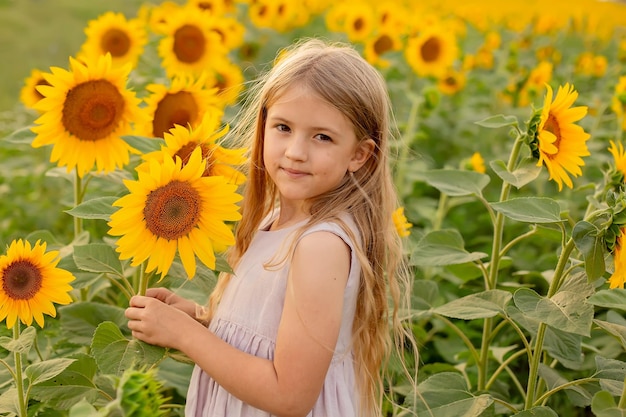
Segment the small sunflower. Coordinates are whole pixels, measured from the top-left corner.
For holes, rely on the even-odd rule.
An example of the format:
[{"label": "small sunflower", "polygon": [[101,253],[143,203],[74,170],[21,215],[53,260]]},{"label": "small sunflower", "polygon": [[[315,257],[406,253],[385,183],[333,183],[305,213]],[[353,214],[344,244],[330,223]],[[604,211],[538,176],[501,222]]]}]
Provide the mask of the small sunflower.
[{"label": "small sunflower", "polygon": [[421,76],[430,76],[441,77],[457,58],[458,52],[457,40],[452,32],[439,25],[431,25],[420,32],[419,34],[411,36],[407,41],[405,52],[406,61],[417,74]]},{"label": "small sunflower", "polygon": [[564,86],[560,86],[554,99],[552,101],[553,91],[548,84],[536,137],[538,141],[539,159],[537,165],[545,165],[549,173],[549,179],[556,181],[561,191],[563,183],[572,189],[573,183],[568,173],[575,177],[583,174],[580,167],[585,165],[582,157],[590,155],[586,142],[590,136],[583,128],[573,123],[585,117],[587,110],[586,106],[571,107],[578,96],[573,86],[568,83]]},{"label": "small sunflower", "polygon": [[212,30],[206,19],[206,14],[198,11],[196,7],[187,6],[178,10],[173,16],[167,18],[162,27],[165,35],[157,47],[158,53],[162,60],[162,65],[169,77],[184,75],[200,76],[204,71],[211,71],[213,67],[212,63],[217,59],[222,59],[227,56],[228,50],[222,42],[220,36]]},{"label": "small sunflower", "polygon": [[442,77],[438,79],[437,84],[438,89],[444,94],[449,95],[453,95],[457,93],[462,90],[465,86],[466,82],[466,78],[465,73],[461,71],[457,71],[451,68],[447,69]]},{"label": "small sunflower", "polygon": [[620,77],[615,87],[613,96],[611,100],[611,109],[614,111],[621,123],[622,130],[626,131],[626,75]]},{"label": "small sunflower", "polygon": [[614,272],[608,280],[610,289],[619,288],[623,289],[626,282],[626,251],[624,251],[623,243],[624,235],[626,233],[626,229],[622,228],[618,237],[613,254],[614,266]]},{"label": "small sunflower", "polygon": [[308,13],[301,3],[294,0],[259,0],[250,4],[248,12],[249,19],[253,25],[259,28],[269,28],[282,33],[294,28],[303,26],[308,21],[309,17]]},{"label": "small sunflower", "polygon": [[79,176],[83,176],[96,166],[97,171],[110,172],[129,163],[129,152],[133,150],[120,136],[131,133],[131,123],[141,122],[143,116],[139,109],[139,101],[131,91],[126,89],[125,85],[131,66],[113,67],[110,54],[106,54],[86,63],[70,58],[71,71],[55,67],[51,67],[52,74],[44,74],[45,78],[50,85],[37,87],[44,97],[34,107],[43,114],[34,122],[38,125],[31,129],[37,135],[31,145],[36,148],[46,145],[53,145],[50,160],[66,167],[68,172],[75,167]]},{"label": "small sunflower", "polygon": [[87,38],[81,48],[78,58],[82,60],[89,60],[104,54],[110,53],[112,57],[113,65],[122,65],[128,63],[135,67],[147,41],[147,33],[144,22],[139,19],[135,19],[127,20],[122,13],[107,12],[95,19],[90,21],[85,30]]},{"label": "small sunflower", "polygon": [[219,100],[223,106],[234,105],[237,101],[244,88],[245,79],[241,68],[236,64],[228,60],[224,60],[220,61],[216,61],[215,64],[214,73],[209,75],[207,78],[206,87],[218,89],[217,93]]},{"label": "small sunflower", "polygon": [[247,150],[243,148],[233,149],[224,148],[216,142],[228,132],[228,126],[217,132],[220,120],[206,115],[201,124],[195,129],[177,125],[164,135],[166,145],[159,150],[146,154],[142,157],[146,162],[137,167],[137,171],[148,170],[151,159],[162,164],[164,158],[174,158],[179,157],[182,161],[183,166],[187,163],[191,155],[196,148],[200,148],[202,156],[205,162],[205,169],[202,176],[223,176],[227,182],[239,185],[245,181],[245,176],[233,167],[243,164],[246,160],[245,154]]},{"label": "small sunflower", "polygon": [[363,41],[369,37],[373,30],[377,22],[373,8],[367,2],[354,2],[348,10],[345,16],[344,27],[344,31],[350,41],[355,42]]},{"label": "small sunflower", "polygon": [[146,273],[155,270],[163,277],[167,274],[177,252],[189,279],[194,277],[196,269],[196,256],[209,268],[214,269],[216,261],[214,247],[226,247],[234,244],[234,236],[226,221],[236,221],[241,218],[236,203],[242,199],[236,192],[237,186],[226,182],[222,176],[202,176],[207,166],[201,155],[201,148],[197,146],[184,166],[180,157],[164,159],[162,164],[152,160],[147,171],[138,171],[138,181],[125,180],[125,184],[130,192],[112,204],[120,209],[111,215],[109,235],[121,236],[117,241],[116,251],[120,253],[120,259],[132,259],[131,266],[137,266],[147,260]]},{"label": "small sunflower", "polygon": [[207,112],[220,119],[223,114],[223,105],[218,96],[217,88],[209,89],[205,87],[206,77],[202,76],[195,80],[190,77],[181,77],[172,78],[170,87],[160,84],[150,84],[145,89],[151,93],[144,100],[147,105],[141,109],[146,116],[147,122],[137,126],[136,133],[144,136],[163,138],[164,134],[176,125],[196,127]]},{"label": "small sunflower", "polygon": [[380,68],[386,68],[390,66],[390,62],[383,57],[384,55],[388,55],[389,53],[401,50],[402,46],[402,42],[399,36],[397,36],[395,32],[388,31],[383,29],[378,32],[375,36],[372,36],[365,40],[364,57],[369,63]]},{"label": "small sunflower", "polygon": [[484,160],[482,156],[479,152],[475,152],[471,157],[469,161],[469,164],[472,170],[483,174],[486,172],[486,169]]},{"label": "small sunflower", "polygon": [[407,221],[407,219],[404,214],[404,207],[399,207],[392,213],[392,218],[395,226],[398,233],[401,237],[408,237],[410,234],[410,229],[413,225]]},{"label": "small sunflower", "polygon": [[33,69],[28,77],[25,79],[24,84],[20,92],[20,100],[24,105],[26,107],[30,109],[34,109],[35,105],[44,97],[38,90],[38,86],[43,85],[50,85],[44,77],[44,73],[37,69]]},{"label": "small sunflower", "polygon": [[6,319],[7,328],[12,328],[18,318],[29,327],[34,319],[39,326],[43,328],[44,324],[43,313],[55,318],[56,312],[53,303],[62,304],[69,304],[72,300],[69,293],[73,289],[69,283],[75,279],[70,272],[56,267],[59,261],[58,257],[59,251],[50,251],[46,253],[46,243],[38,241],[33,246],[28,242],[20,239],[11,243],[5,255],[0,256],[0,321]]}]

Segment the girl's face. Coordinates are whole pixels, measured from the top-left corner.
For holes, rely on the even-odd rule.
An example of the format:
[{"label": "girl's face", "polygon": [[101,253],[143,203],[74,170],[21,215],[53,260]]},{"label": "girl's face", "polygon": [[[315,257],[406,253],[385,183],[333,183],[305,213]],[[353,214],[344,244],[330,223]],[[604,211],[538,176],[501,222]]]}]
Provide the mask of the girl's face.
[{"label": "girl's face", "polygon": [[289,204],[300,205],[307,199],[318,196],[337,187],[348,171],[354,172],[362,166],[369,156],[373,147],[373,140],[365,141],[359,144],[352,124],[340,111],[306,88],[296,86],[287,90],[267,111],[267,117],[264,129],[264,161],[267,172],[276,185],[281,197],[281,207]]}]

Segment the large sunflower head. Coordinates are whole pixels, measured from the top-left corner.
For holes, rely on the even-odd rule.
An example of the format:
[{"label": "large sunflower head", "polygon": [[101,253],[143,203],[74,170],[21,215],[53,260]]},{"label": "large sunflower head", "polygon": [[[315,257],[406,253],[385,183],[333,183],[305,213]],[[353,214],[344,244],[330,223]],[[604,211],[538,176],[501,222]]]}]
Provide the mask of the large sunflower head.
[{"label": "large sunflower head", "polygon": [[72,300],[68,293],[73,289],[69,283],[75,278],[70,272],[57,268],[59,251],[46,251],[46,243],[36,242],[33,246],[28,242],[20,239],[11,243],[6,254],[0,256],[0,321],[5,320],[8,328],[12,328],[18,318],[26,325],[32,325],[33,318],[40,327],[44,326],[43,313],[55,318],[56,312],[53,303],[62,304],[69,304]]},{"label": "large sunflower head", "polygon": [[85,30],[87,38],[81,48],[78,58],[82,60],[89,60],[99,56],[110,52],[114,66],[129,63],[134,67],[143,51],[143,49],[147,41],[147,33],[144,22],[139,19],[135,19],[127,20],[122,13],[107,12],[95,19],[90,21]]},{"label": "large sunflower head", "polygon": [[34,107],[43,114],[34,122],[38,125],[31,129],[37,134],[31,146],[36,147],[53,144],[50,160],[70,170],[76,168],[78,175],[83,176],[95,167],[98,172],[109,172],[122,167],[129,162],[129,152],[133,149],[120,137],[131,132],[131,123],[141,122],[143,115],[139,110],[139,101],[132,92],[125,87],[130,66],[113,67],[110,54],[106,54],[86,63],[70,58],[71,71],[55,67],[51,68],[52,74],[44,74],[45,79],[51,85],[37,87],[44,97]]},{"label": "large sunflower head", "polygon": [[405,51],[405,55],[407,62],[416,73],[421,76],[430,76],[441,77],[446,70],[453,64],[458,54],[457,40],[453,32],[439,25],[433,24],[423,29],[419,34],[411,36],[407,41]]},{"label": "large sunflower head", "polygon": [[137,167],[137,171],[148,171],[151,159],[161,163],[166,158],[173,159],[177,157],[181,159],[183,166],[188,162],[194,150],[200,148],[205,165],[203,176],[223,176],[227,182],[239,185],[245,181],[245,176],[233,166],[241,166],[246,160],[246,148],[231,149],[225,148],[218,144],[218,139],[222,138],[228,131],[228,126],[218,131],[219,125],[219,119],[206,115],[201,123],[195,129],[177,125],[164,135],[166,145],[160,150],[143,155],[145,162]]},{"label": "large sunflower head", "polygon": [[219,119],[223,116],[223,105],[218,96],[217,88],[206,88],[206,77],[202,76],[195,81],[190,77],[181,77],[173,78],[169,87],[161,84],[150,84],[146,88],[151,94],[144,99],[146,106],[141,109],[146,114],[145,123],[137,125],[136,133],[144,136],[164,138],[164,134],[176,125],[196,127],[200,124],[205,114],[210,113],[211,117]]},{"label": "large sunflower head", "polygon": [[25,79],[24,84],[20,92],[20,100],[24,105],[26,107],[30,109],[34,109],[35,105],[44,97],[38,90],[37,88],[42,85],[49,85],[49,84],[44,77],[44,73],[37,69],[33,69],[28,77]]},{"label": "large sunflower head", "polygon": [[180,9],[163,24],[163,30],[165,35],[158,45],[158,53],[162,60],[162,65],[169,77],[180,75],[189,75],[198,76],[205,71],[211,71],[213,67],[212,63],[217,59],[222,59],[227,56],[228,50],[222,42],[219,34],[212,30],[206,19],[205,13],[198,12],[196,7],[187,6]]},{"label": "large sunflower head", "polygon": [[120,237],[117,241],[117,251],[122,259],[132,258],[131,266],[137,266],[147,260],[146,273],[155,270],[163,277],[167,274],[177,252],[189,279],[193,278],[196,270],[196,256],[209,268],[214,269],[216,261],[214,248],[228,247],[235,242],[231,228],[224,222],[240,220],[237,203],[242,197],[236,193],[237,186],[229,183],[221,176],[203,176],[206,166],[201,154],[201,148],[197,146],[184,166],[180,157],[163,159],[162,164],[152,159],[147,170],[138,171],[138,181],[124,181],[130,192],[113,203],[120,209],[111,215],[109,234]]},{"label": "large sunflower head", "polygon": [[557,182],[560,191],[564,182],[570,189],[574,186],[569,175],[576,176],[583,175],[580,167],[585,165],[582,157],[590,155],[586,142],[590,136],[579,126],[574,123],[583,118],[587,112],[587,106],[571,107],[579,95],[569,83],[559,87],[556,96],[553,101],[553,90],[547,84],[547,91],[534,140],[538,142],[538,165],[545,165],[549,173],[549,179]]}]

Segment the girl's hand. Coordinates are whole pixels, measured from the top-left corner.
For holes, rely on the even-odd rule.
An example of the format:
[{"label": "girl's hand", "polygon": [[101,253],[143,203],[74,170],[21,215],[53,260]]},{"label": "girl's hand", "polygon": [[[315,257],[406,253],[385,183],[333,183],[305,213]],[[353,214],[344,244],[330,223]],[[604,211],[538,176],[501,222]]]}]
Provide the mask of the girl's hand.
[{"label": "girl's hand", "polygon": [[[172,304],[168,304],[160,299],[156,296],[133,296],[130,301],[129,306],[125,312],[125,316],[129,319],[128,326],[134,337],[147,343],[164,347],[178,349],[185,338],[198,329],[206,330],[186,312],[179,308],[176,301]],[[163,296],[164,292],[161,291],[158,293]],[[183,300],[185,300],[181,297],[177,297]]]},{"label": "girl's hand", "polygon": [[147,289],[146,294],[147,297],[151,297],[161,301],[166,304],[171,306],[186,313],[191,317],[196,318],[196,303],[190,300],[184,298],[176,294],[170,290],[166,288],[158,287],[160,288],[151,288]]}]

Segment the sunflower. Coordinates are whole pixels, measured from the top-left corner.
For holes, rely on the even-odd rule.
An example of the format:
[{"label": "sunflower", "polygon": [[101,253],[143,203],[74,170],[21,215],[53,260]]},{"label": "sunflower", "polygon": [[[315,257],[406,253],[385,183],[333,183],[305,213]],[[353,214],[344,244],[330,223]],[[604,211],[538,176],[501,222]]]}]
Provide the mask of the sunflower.
[{"label": "sunflower", "polygon": [[278,32],[285,32],[296,27],[301,27],[308,21],[309,15],[301,3],[294,0],[259,0],[251,3],[248,12],[249,19],[253,25],[259,28],[270,28]]},{"label": "sunflower", "polygon": [[110,53],[112,57],[113,65],[122,65],[128,63],[135,67],[147,41],[147,33],[144,22],[139,19],[135,19],[127,20],[122,13],[107,12],[95,19],[90,21],[85,29],[85,33],[87,37],[81,48],[78,58],[83,61],[93,59],[98,56]]},{"label": "sunflower", "polygon": [[613,96],[611,102],[611,109],[614,111],[621,123],[622,130],[626,131],[626,75],[620,77],[615,87]]},{"label": "sunflower", "polygon": [[79,176],[83,176],[96,166],[97,171],[110,172],[129,163],[129,152],[133,149],[120,137],[131,132],[131,122],[141,122],[143,115],[139,110],[139,101],[131,91],[126,89],[125,85],[131,66],[113,67],[110,53],[86,63],[70,58],[71,72],[54,66],[51,70],[52,74],[43,74],[50,86],[37,87],[44,97],[34,107],[43,113],[35,122],[38,126],[33,127],[32,131],[37,134],[31,145],[35,148],[53,144],[50,160],[66,167],[68,172],[75,167]]},{"label": "sunflower", "polygon": [[614,272],[608,280],[610,289],[619,288],[623,289],[626,281],[626,253],[622,245],[624,236],[626,232],[625,228],[621,228],[620,231],[621,232],[617,239],[613,255],[614,265]]},{"label": "sunflower", "polygon": [[217,88],[218,90],[217,94],[219,99],[223,106],[226,106],[235,104],[244,88],[244,76],[240,67],[231,61],[227,60],[215,61],[214,73],[209,75],[207,78],[206,87],[211,88]]},{"label": "sunflower", "polygon": [[369,63],[380,68],[386,68],[390,66],[390,62],[382,57],[384,55],[393,52],[401,50],[402,46],[402,42],[399,36],[394,32],[382,29],[374,36],[369,37],[365,42],[364,51],[364,57]]},{"label": "sunflower", "polygon": [[243,45],[245,32],[246,29],[244,25],[234,17],[224,16],[216,16],[207,18],[209,29],[219,35],[220,40],[226,49],[230,51]]},{"label": "sunflower", "polygon": [[165,145],[161,150],[148,153],[142,157],[146,161],[137,167],[137,171],[147,171],[151,160],[155,160],[161,164],[165,158],[172,158],[179,157],[182,161],[183,166],[187,163],[192,153],[196,148],[200,148],[202,156],[205,162],[205,169],[202,176],[223,176],[227,182],[239,185],[245,181],[245,176],[232,167],[243,164],[246,160],[245,154],[247,150],[245,148],[231,149],[224,148],[216,142],[228,132],[228,126],[217,132],[220,120],[207,114],[196,129],[177,125],[164,135]]},{"label": "sunflower", "polygon": [[213,67],[212,63],[217,59],[222,59],[227,56],[228,50],[222,42],[218,33],[212,30],[206,20],[207,13],[198,12],[196,7],[186,6],[166,19],[162,28],[165,35],[158,45],[158,53],[162,60],[162,65],[169,77],[180,75],[191,75],[198,76],[205,71],[211,71]]},{"label": "sunflower", "polygon": [[456,38],[452,32],[439,25],[431,25],[426,28],[416,35],[412,35],[407,41],[405,52],[406,61],[417,74],[421,76],[430,76],[441,77],[445,72],[454,62],[458,54],[458,48]]},{"label": "sunflower", "polygon": [[163,277],[167,274],[177,252],[189,279],[194,277],[196,269],[196,256],[209,268],[214,269],[216,261],[214,247],[226,247],[234,244],[234,235],[224,221],[236,221],[241,218],[236,203],[242,199],[236,192],[237,186],[226,182],[222,176],[202,176],[207,166],[201,155],[201,148],[197,146],[184,166],[180,157],[164,159],[162,164],[152,159],[147,171],[138,171],[138,181],[124,180],[130,192],[112,204],[121,208],[111,215],[109,235],[121,236],[117,241],[116,251],[120,253],[120,259],[132,259],[131,266],[137,266],[147,260],[146,273],[155,270]]},{"label": "sunflower", "polygon": [[50,85],[44,77],[44,73],[37,69],[33,69],[28,77],[25,79],[24,84],[20,92],[20,100],[24,105],[26,107],[30,109],[34,109],[35,105],[44,97],[38,90],[38,86],[43,85]]},{"label": "sunflower", "polygon": [[205,88],[206,76],[202,76],[195,80],[190,77],[181,77],[172,78],[170,87],[160,84],[150,84],[146,88],[151,94],[144,99],[146,106],[142,108],[148,122],[137,126],[136,133],[143,136],[163,138],[164,134],[176,125],[196,127],[207,112],[220,119],[223,114],[223,106],[218,96],[218,88]]},{"label": "sunflower", "polygon": [[479,152],[474,152],[469,161],[470,168],[474,171],[484,174],[486,171],[484,160],[482,156]]},{"label": "sunflower", "polygon": [[369,37],[372,32],[376,22],[374,11],[368,3],[362,2],[358,2],[351,5],[345,16],[344,27],[344,31],[350,41],[355,42],[363,41]]},{"label": "sunflower", "polygon": [[68,292],[73,289],[69,283],[75,279],[70,272],[56,267],[59,261],[59,251],[50,251],[46,253],[46,243],[38,241],[32,247],[29,242],[20,240],[11,242],[6,255],[0,256],[0,321],[6,319],[7,328],[12,328],[18,318],[29,327],[34,319],[39,326],[43,328],[44,324],[43,313],[55,318],[56,312],[53,303],[62,304],[69,304],[72,300]]},{"label": "sunflower", "polygon": [[401,237],[408,237],[410,234],[410,229],[413,225],[407,221],[407,219],[404,214],[404,207],[398,207],[392,214],[392,218],[395,226],[398,233]]},{"label": "sunflower", "polygon": [[449,95],[453,95],[457,93],[462,90],[465,86],[466,82],[466,78],[465,73],[461,71],[457,71],[449,67],[445,72],[443,76],[438,80],[437,85],[438,89],[444,94]]},{"label": "sunflower", "polygon": [[582,157],[590,155],[586,142],[590,136],[583,128],[573,123],[585,117],[587,110],[586,106],[571,107],[578,95],[573,86],[568,83],[564,86],[560,86],[554,99],[552,101],[553,91],[548,84],[536,137],[538,141],[539,159],[537,165],[545,164],[550,175],[549,179],[557,182],[560,191],[564,182],[571,189],[573,185],[568,173],[574,176],[583,175],[580,167],[585,165]]}]

